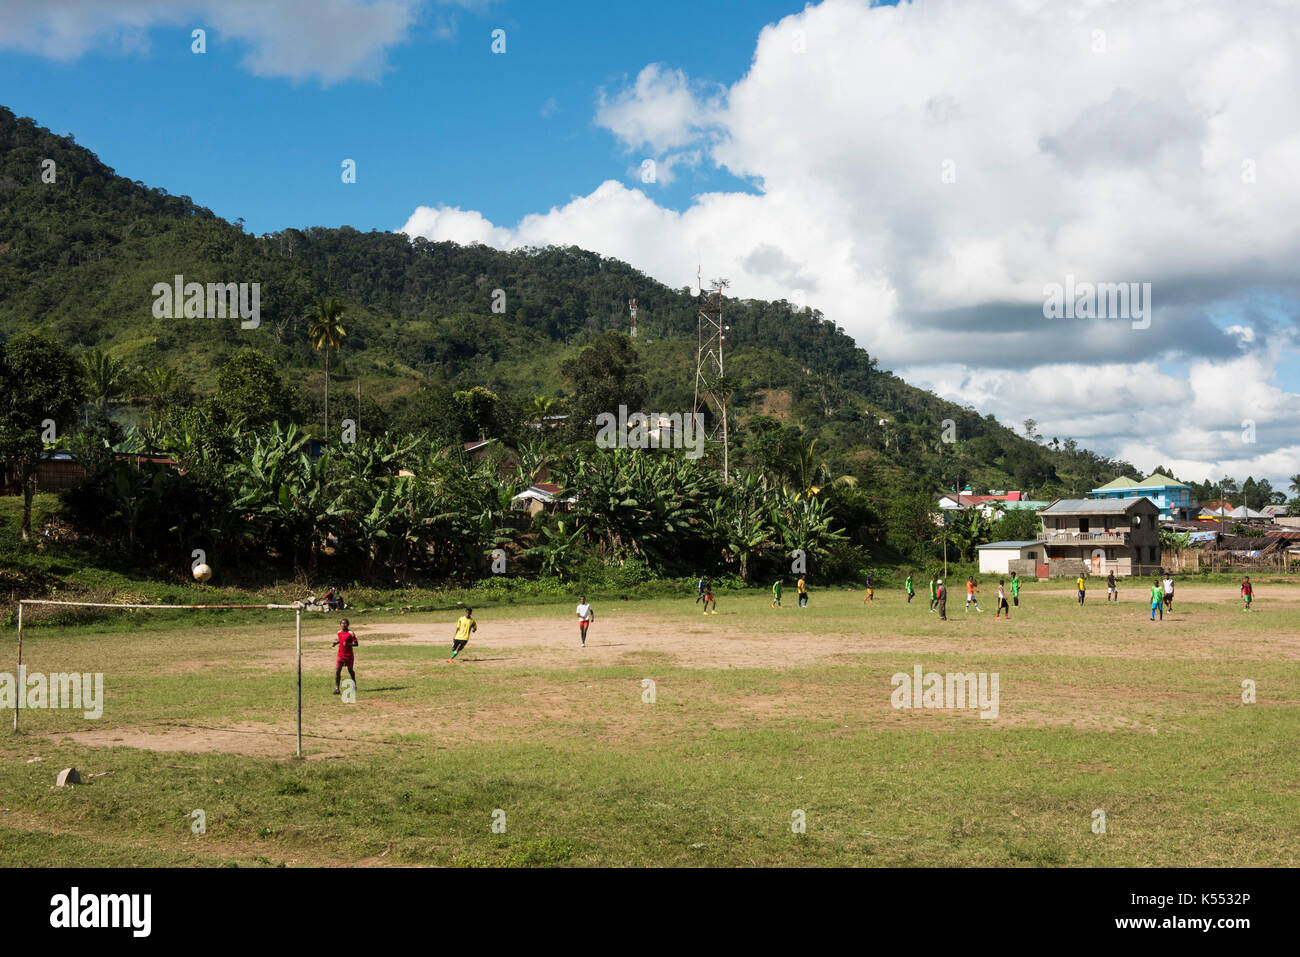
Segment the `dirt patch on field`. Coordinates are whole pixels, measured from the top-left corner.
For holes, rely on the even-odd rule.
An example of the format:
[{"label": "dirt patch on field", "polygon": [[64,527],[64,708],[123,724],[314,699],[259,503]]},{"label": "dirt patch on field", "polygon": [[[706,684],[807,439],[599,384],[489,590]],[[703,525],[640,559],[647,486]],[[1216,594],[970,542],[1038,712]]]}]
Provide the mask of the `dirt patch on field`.
[{"label": "dirt patch on field", "polygon": [[[296,748],[296,733],[293,728],[279,728],[253,723],[242,723],[224,727],[189,725],[153,725],[141,728],[111,728],[43,735],[51,741],[72,741],[78,744],[97,747],[127,747],[160,752],[205,752],[212,751],[258,757],[282,758],[294,755]],[[320,734],[304,734],[304,754],[313,758],[338,757],[365,745],[361,742],[335,738]]]},{"label": "dirt patch on field", "polygon": [[[1069,616],[1046,621],[1031,614],[1019,614],[1009,621],[995,621],[987,609],[981,614],[950,611],[948,623],[918,607],[916,633],[874,632],[870,610],[863,612],[859,631],[831,625],[826,630],[758,631],[750,617],[723,612],[702,622],[686,619],[619,619],[615,613],[603,616],[592,626],[586,649],[580,647],[576,628],[562,615],[495,622],[484,616],[474,638],[455,664],[446,664],[448,625],[413,621],[383,626],[386,634],[370,638],[369,647],[420,645],[429,646],[429,667],[510,667],[569,668],[579,665],[633,665],[652,660],[686,668],[777,668],[844,662],[844,656],[898,652],[901,656],[956,654],[1095,656],[1144,659],[1220,657],[1238,647],[1245,653],[1266,644],[1271,655],[1286,660],[1300,660],[1300,632],[1270,634],[1199,625],[1194,616],[1195,601],[1182,604],[1187,613],[1176,611],[1130,640],[1118,641],[1105,620],[1088,620],[1084,633]],[[1140,614],[1134,601],[1113,609],[1127,629]],[[775,615],[799,614],[788,609],[775,611]]]}]

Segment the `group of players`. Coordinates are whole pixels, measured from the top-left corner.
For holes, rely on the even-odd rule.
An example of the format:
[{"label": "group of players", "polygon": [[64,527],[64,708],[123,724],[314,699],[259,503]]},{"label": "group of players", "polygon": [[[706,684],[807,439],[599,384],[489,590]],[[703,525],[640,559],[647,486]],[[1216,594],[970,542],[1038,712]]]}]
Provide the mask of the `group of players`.
[{"label": "group of players", "polygon": [[[340,683],[342,671],[346,669],[355,687],[354,649],[359,643],[347,619],[342,619],[333,647],[337,647],[334,694],[341,694]],[[1172,610],[1175,590],[1172,574],[1166,574],[1163,580],[1154,578],[1150,593],[1152,622],[1159,616],[1162,622],[1165,610]],[[449,663],[454,661],[467,644],[477,625],[470,607],[466,607],[464,613],[457,621]],[[929,584],[929,611],[938,613],[941,620],[947,620],[947,589],[944,580],[933,574]],[[701,575],[697,582],[697,604],[704,603],[703,615],[718,614],[711,579]],[[586,596],[581,596],[576,609],[582,648],[586,647],[588,629],[595,619],[594,611]],[[998,603],[995,618],[1010,618],[1007,581],[999,578],[997,593]],[[972,606],[982,614],[977,597],[978,585],[971,575],[966,582],[966,613]],[[1239,586],[1244,611],[1250,611],[1253,598],[1253,586],[1248,575]],[[809,599],[806,578],[802,576],[797,579],[798,608],[807,608]],[[1021,581],[1016,572],[1011,572],[1009,594],[1014,607],[1018,607]],[[1107,577],[1107,602],[1118,602],[1118,582],[1112,571]],[[778,578],[772,585],[772,608],[781,607],[784,578]],[[864,603],[874,604],[875,590],[874,573],[868,571]],[[1087,579],[1082,575],[1076,579],[1078,605],[1083,605],[1086,597]],[[909,570],[905,583],[906,602],[910,605],[915,595],[913,576]]]},{"label": "group of players", "polygon": [[[348,619],[342,619],[335,641],[331,646],[337,648],[334,694],[341,694],[341,672],[346,669],[354,686],[356,682],[354,649],[359,643],[356,634],[351,630]],[[470,637],[477,629],[477,622],[473,617],[473,609],[467,605],[463,614],[456,622],[451,654],[447,661],[452,663],[468,643]],[[586,596],[581,596],[576,611],[580,631],[581,647],[586,648],[588,629],[595,619],[594,611]]]}]

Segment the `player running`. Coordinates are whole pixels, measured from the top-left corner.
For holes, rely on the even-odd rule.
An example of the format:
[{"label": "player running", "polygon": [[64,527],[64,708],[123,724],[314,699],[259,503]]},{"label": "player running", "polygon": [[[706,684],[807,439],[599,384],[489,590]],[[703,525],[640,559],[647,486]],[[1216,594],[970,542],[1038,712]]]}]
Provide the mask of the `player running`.
[{"label": "player running", "polygon": [[874,604],[874,573],[868,571],[866,585],[866,594],[863,600],[864,603],[870,603]]},{"label": "player running", "polygon": [[1107,603],[1113,602],[1118,603],[1116,576],[1112,570],[1108,572],[1107,581]]},{"label": "player running", "polygon": [[466,645],[471,634],[477,630],[477,623],[472,616],[472,608],[466,607],[464,615],[456,623],[456,633],[453,642],[453,650],[448,662],[452,662]]},{"label": "player running", "polygon": [[802,609],[806,607],[808,603],[808,597],[805,578],[801,576],[797,581],[798,607]]},{"label": "player running", "polygon": [[772,587],[772,592],[773,598],[772,603],[772,607],[781,607],[782,592],[783,584],[783,578],[778,578]]},{"label": "player running", "polygon": [[1159,578],[1154,578],[1150,593],[1151,607],[1151,615],[1150,620],[1154,621],[1158,611],[1163,622],[1163,590]]},{"label": "player running", "polygon": [[979,605],[976,596],[976,591],[978,587],[973,576],[969,576],[966,585],[967,598],[964,611],[968,612],[972,603],[974,603],[977,612],[983,613]]},{"label": "player running", "polygon": [[[707,616],[711,613],[717,615],[716,602],[712,590],[711,579],[705,579],[704,604],[704,610],[703,614]],[[710,612],[710,605],[712,605],[712,612]]]},{"label": "player running", "polygon": [[1241,586],[1241,595],[1244,601],[1243,611],[1250,612],[1253,598],[1253,588],[1248,575],[1245,576]]},{"label": "player running", "polygon": [[703,601],[706,591],[706,579],[704,576],[700,576],[697,582],[697,594],[696,605]]},{"label": "player running", "polygon": [[910,605],[915,593],[912,574],[909,570],[905,583],[905,588],[907,596],[906,603]]},{"label": "player running", "polygon": [[1009,620],[1010,614],[1006,596],[1005,581],[1000,579],[997,591],[997,598],[998,600],[996,619],[1000,618],[1005,610],[1005,617]]},{"label": "player running", "polygon": [[1018,598],[1019,594],[1021,581],[1018,577],[1016,572],[1011,572],[1011,594],[1013,604],[1018,608],[1019,602]]},{"label": "player running", "polygon": [[1166,573],[1163,583],[1163,598],[1165,610],[1172,611],[1172,605],[1174,598],[1175,583],[1171,574]]},{"label": "player running", "polygon": [[581,596],[576,609],[580,628],[581,644],[584,649],[586,645],[587,634],[589,625],[594,621],[594,613],[591,606],[588,602],[586,596]]},{"label": "player running", "polygon": [[353,648],[359,644],[357,637],[351,630],[347,618],[340,621],[341,630],[337,633],[336,640],[333,644],[338,646],[338,650],[336,662],[335,685],[333,694],[341,694],[340,683],[342,669],[346,667],[355,688],[356,682]]},{"label": "player running", "polygon": [[938,583],[937,576],[932,574],[929,584],[929,591],[930,601],[928,610],[932,612],[936,611],[938,600],[937,595]]},{"label": "player running", "polygon": [[1086,591],[1086,585],[1085,578],[1081,575],[1076,579],[1077,593],[1077,601],[1080,606],[1084,606]]}]

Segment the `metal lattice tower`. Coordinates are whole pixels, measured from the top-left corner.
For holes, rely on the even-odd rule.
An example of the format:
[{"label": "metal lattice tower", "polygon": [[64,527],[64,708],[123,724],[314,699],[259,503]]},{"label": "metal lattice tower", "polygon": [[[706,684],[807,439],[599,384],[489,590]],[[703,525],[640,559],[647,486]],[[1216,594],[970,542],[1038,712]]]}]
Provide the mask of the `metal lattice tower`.
[{"label": "metal lattice tower", "polygon": [[636,320],[637,314],[637,300],[631,297],[628,302],[630,314],[630,338],[635,341],[637,338],[637,324]]},{"label": "metal lattice tower", "polygon": [[723,312],[723,291],[730,285],[726,279],[714,279],[706,297],[702,281],[702,270],[697,273],[698,291],[698,340],[694,398],[692,410],[693,416],[702,410],[702,403],[712,402],[716,410],[718,423],[709,437],[713,439],[720,438],[723,446],[723,480],[729,484],[729,447],[727,403],[731,390],[725,377],[724,356],[724,345],[729,326],[725,324]]}]

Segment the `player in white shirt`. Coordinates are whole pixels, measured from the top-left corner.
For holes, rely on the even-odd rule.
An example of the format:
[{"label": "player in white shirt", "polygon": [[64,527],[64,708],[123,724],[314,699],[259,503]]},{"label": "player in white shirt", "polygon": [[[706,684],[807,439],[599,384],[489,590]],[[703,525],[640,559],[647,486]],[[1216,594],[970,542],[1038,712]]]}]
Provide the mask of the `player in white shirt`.
[{"label": "player in white shirt", "polygon": [[587,601],[586,596],[582,596],[576,610],[579,621],[582,645],[585,649],[588,627],[594,620],[594,613],[591,606]]},{"label": "player in white shirt", "polygon": [[1165,611],[1171,611],[1174,597],[1174,581],[1172,575],[1166,574],[1163,583],[1163,603]]}]

